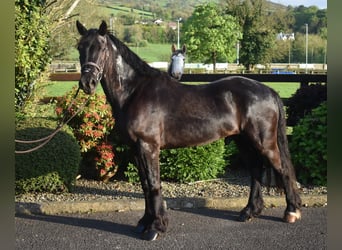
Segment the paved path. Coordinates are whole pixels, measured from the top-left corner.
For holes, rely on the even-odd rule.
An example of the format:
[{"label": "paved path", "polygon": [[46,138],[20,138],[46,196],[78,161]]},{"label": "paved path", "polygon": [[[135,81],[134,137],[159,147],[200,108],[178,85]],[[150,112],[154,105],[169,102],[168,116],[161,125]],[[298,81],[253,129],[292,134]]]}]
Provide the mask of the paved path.
[{"label": "paved path", "polygon": [[234,210],[217,210],[208,208],[196,209],[169,210],[170,222],[167,234],[153,242],[142,241],[133,231],[135,225],[144,211],[109,212],[80,214],[42,215],[17,215],[15,219],[16,235],[15,249],[49,250],[56,249],[66,250],[71,249],[183,249],[254,249],[272,250],[289,249],[327,249],[327,207],[302,208],[302,220],[294,224],[287,224],[281,221],[284,208],[267,208],[261,217],[250,222],[244,223],[236,221],[238,212]]}]

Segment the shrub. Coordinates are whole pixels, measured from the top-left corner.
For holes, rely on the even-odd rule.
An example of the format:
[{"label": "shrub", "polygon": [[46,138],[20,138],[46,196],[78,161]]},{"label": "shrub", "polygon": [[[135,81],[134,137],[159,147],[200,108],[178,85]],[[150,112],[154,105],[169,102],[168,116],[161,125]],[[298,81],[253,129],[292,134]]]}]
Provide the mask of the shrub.
[{"label": "shrub", "polygon": [[160,158],[161,178],[168,179],[180,182],[191,182],[199,180],[204,180],[214,178],[223,173],[226,165],[226,153],[224,140],[218,140],[209,144],[202,146],[173,149],[163,150]]},{"label": "shrub", "polygon": [[[224,173],[228,161],[227,157],[231,155],[235,151],[235,147],[230,145],[226,146],[223,139],[201,146],[183,148],[162,150],[160,156],[160,168],[161,178],[165,180],[181,182],[190,182],[215,178]],[[133,164],[129,164],[125,174],[128,178],[130,182],[136,182],[139,180],[136,168]]]},{"label": "shrub", "polygon": [[[70,129],[66,128],[59,132],[45,145],[39,149],[29,153],[15,155],[15,185],[16,193],[35,192],[65,192],[70,190],[75,180],[78,172],[80,161],[80,151],[76,141]],[[52,133],[56,127],[56,122],[50,120],[39,118],[32,119],[27,119],[20,122],[16,129],[16,138],[22,140],[35,140],[46,136]],[[26,150],[37,145],[17,143],[16,150]]]},{"label": "shrub", "polygon": [[56,112],[59,117],[63,117],[65,113],[69,116],[72,116],[78,109],[82,105],[88,100],[88,104],[71,120],[69,124],[79,144],[82,156],[81,173],[83,177],[87,178],[98,179],[106,181],[115,175],[117,168],[114,162],[114,156],[113,149],[109,140],[110,133],[114,126],[114,119],[111,112],[111,107],[107,104],[105,95],[101,95],[97,94],[89,96],[80,91],[74,100],[75,87],[57,102]]},{"label": "shrub", "polygon": [[63,181],[60,176],[57,172],[52,172],[44,175],[42,175],[35,177],[23,179],[18,179],[20,180],[15,181],[15,193],[18,194],[33,192],[37,193],[38,192],[42,192],[59,193],[64,192],[68,189],[66,189],[66,185]]},{"label": "shrub", "polygon": [[327,181],[327,103],[323,102],[320,106],[312,110],[312,112],[299,121],[298,125],[293,128],[292,137],[290,143],[290,147],[292,158],[297,174],[298,180],[305,184],[326,185]]},{"label": "shrub", "polygon": [[24,105],[33,92],[36,80],[41,76],[41,74],[49,64],[51,60],[50,48],[49,41],[50,36],[48,19],[46,13],[44,13],[44,5],[45,1],[37,0],[28,1],[24,0],[15,0],[15,82],[15,105],[16,111],[19,111]]},{"label": "shrub", "polygon": [[302,118],[307,114],[309,114],[312,109],[318,106],[322,102],[327,100],[327,84],[322,84],[316,83],[318,84],[303,85],[296,91],[294,95],[290,97],[287,103],[287,110],[286,112],[288,116],[287,121],[287,126],[295,126],[299,121]]}]

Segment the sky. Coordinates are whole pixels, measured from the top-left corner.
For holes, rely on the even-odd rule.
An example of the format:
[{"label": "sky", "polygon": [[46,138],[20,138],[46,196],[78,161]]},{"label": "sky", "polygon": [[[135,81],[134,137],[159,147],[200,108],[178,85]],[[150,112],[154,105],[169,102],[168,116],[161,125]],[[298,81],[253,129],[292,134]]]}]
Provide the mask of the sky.
[{"label": "sky", "polygon": [[270,0],[273,2],[282,4],[286,6],[290,5],[294,6],[298,6],[303,5],[306,7],[314,5],[318,7],[319,9],[323,9],[327,8],[327,0]]}]

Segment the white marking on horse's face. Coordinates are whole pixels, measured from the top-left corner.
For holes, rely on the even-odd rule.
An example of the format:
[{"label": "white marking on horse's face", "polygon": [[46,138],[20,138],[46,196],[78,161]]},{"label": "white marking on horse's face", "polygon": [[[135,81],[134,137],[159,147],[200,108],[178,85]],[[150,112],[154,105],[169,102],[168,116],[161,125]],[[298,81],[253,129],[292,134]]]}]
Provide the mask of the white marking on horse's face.
[{"label": "white marking on horse's face", "polygon": [[173,56],[173,71],[183,72],[184,65],[184,61],[185,57],[181,54],[180,54]]},{"label": "white marking on horse's face", "polygon": [[185,56],[180,53],[178,54],[173,56],[172,58],[173,62],[172,63],[171,73],[175,78],[180,79],[182,74],[183,74],[184,64]]}]

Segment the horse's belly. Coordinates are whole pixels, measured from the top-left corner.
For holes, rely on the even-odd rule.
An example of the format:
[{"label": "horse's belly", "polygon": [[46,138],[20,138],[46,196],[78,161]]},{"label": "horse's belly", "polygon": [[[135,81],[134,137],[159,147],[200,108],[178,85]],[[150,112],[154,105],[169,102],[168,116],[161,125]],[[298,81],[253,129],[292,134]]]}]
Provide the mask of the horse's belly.
[{"label": "horse's belly", "polygon": [[234,134],[238,133],[236,126],[227,122],[217,121],[206,119],[183,119],[182,122],[174,123],[170,122],[167,126],[166,124],[161,142],[161,147],[164,148],[183,147],[201,145],[209,143],[228,136]]}]

